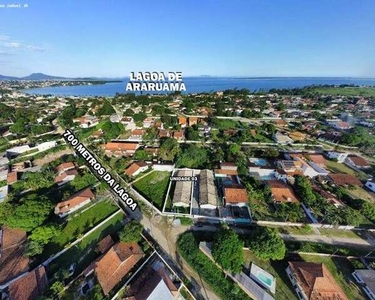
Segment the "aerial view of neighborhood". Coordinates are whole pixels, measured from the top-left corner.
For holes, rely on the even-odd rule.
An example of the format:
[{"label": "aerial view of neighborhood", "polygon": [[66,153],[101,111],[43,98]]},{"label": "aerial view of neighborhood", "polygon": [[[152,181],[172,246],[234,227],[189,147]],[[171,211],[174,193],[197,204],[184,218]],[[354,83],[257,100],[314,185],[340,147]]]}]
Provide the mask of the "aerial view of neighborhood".
[{"label": "aerial view of neighborhood", "polygon": [[222,1],[168,1],[135,3],[116,1],[116,5],[104,5],[102,1],[61,3],[47,7],[45,1],[32,1],[25,4],[0,3],[0,300],[111,299],[136,300],[375,300],[375,64],[373,50],[375,46],[374,4],[370,1],[358,3],[344,0],[307,2],[283,1]]}]

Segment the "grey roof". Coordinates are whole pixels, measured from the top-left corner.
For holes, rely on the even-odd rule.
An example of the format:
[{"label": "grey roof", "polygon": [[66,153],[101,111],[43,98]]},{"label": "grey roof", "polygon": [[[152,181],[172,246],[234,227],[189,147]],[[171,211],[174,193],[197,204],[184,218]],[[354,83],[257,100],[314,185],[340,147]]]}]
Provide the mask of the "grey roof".
[{"label": "grey roof", "polygon": [[[174,193],[173,198],[173,205],[180,205],[189,206],[191,197],[192,181],[177,181],[176,184]],[[180,170],[173,176],[192,176],[192,171],[188,170]]]},{"label": "grey roof", "polygon": [[209,170],[203,170],[200,172],[199,181],[199,201],[201,205],[207,204],[211,204],[212,205],[217,206],[217,198],[216,187],[214,181],[214,175],[213,171]]}]

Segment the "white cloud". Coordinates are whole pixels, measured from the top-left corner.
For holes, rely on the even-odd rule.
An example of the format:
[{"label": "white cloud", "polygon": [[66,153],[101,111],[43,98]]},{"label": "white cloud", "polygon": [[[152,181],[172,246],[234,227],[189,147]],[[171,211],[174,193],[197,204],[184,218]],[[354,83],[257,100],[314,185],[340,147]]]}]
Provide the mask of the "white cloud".
[{"label": "white cloud", "polygon": [[[2,46],[8,48],[18,49],[22,49],[39,52],[43,52],[47,50],[49,49],[45,47],[28,44],[25,44],[18,41],[12,40],[8,37],[10,36],[3,35],[0,35],[0,46]],[[1,50],[0,53],[1,55]]]}]

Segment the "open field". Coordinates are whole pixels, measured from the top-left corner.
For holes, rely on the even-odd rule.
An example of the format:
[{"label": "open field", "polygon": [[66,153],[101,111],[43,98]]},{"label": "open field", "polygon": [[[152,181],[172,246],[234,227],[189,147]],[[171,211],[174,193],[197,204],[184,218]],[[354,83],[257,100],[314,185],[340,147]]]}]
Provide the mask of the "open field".
[{"label": "open field", "polygon": [[163,203],[168,187],[170,175],[170,172],[165,172],[155,171],[137,181],[132,186],[145,197],[159,209],[162,210],[163,206]]},{"label": "open field", "polygon": [[326,163],[326,165],[328,169],[329,169],[333,172],[338,173],[343,173],[352,175],[356,175],[358,173],[352,169],[348,167],[343,163],[339,163],[332,160],[328,160],[327,158]]},{"label": "open field", "polygon": [[345,258],[336,258],[313,256],[305,255],[301,255],[301,257],[304,261],[318,263],[324,263],[327,268],[328,268],[332,275],[348,297],[348,299],[355,300],[359,300],[366,299],[359,287],[354,283],[354,279],[352,278],[351,274],[354,270],[353,266],[349,260]]},{"label": "open field", "polygon": [[368,192],[364,189],[360,187],[354,187],[356,188],[352,189],[347,188],[346,191],[353,199],[362,199],[367,200],[373,202],[375,202],[375,197],[372,193]]},{"label": "open field", "polygon": [[65,245],[74,240],[80,235],[83,234],[110,215],[111,214],[118,209],[110,200],[105,200],[98,203],[92,207],[81,214],[78,215],[69,220],[64,226],[60,234],[52,239],[50,243],[46,246],[44,251],[43,256],[47,257],[52,254],[56,253],[62,249]]},{"label": "open field", "polygon": [[292,286],[286,274],[285,269],[287,266],[286,262],[276,262],[278,263],[268,261],[264,261],[257,258],[253,255],[251,251],[247,250],[243,250],[245,262],[245,266],[250,269],[251,265],[251,262],[253,262],[257,265],[265,270],[271,274],[276,277],[276,291],[275,300],[290,300],[297,299],[296,295],[293,293]]},{"label": "open field", "polygon": [[332,95],[336,96],[340,95],[345,96],[361,96],[374,97],[375,95],[375,88],[371,87],[372,88],[360,87],[317,87],[311,90],[314,92],[321,94],[328,95]]}]

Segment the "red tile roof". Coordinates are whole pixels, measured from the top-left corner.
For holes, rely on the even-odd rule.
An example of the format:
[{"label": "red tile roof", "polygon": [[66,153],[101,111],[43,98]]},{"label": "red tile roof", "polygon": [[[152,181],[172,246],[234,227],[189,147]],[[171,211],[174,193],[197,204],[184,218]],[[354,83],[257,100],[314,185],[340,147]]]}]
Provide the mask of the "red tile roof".
[{"label": "red tile roof", "polygon": [[138,146],[138,143],[126,143],[114,142],[110,142],[104,145],[105,150],[114,151],[123,151],[132,150],[136,150]]},{"label": "red tile roof", "polygon": [[25,246],[26,242],[26,232],[22,230],[10,228],[3,225],[0,238],[0,285],[14,278],[28,270],[29,259],[24,255]]},{"label": "red tile roof", "polygon": [[57,204],[55,208],[55,212],[56,214],[63,213],[67,211],[80,204],[88,199],[92,199],[95,197],[91,190],[87,188],[74,194],[70,197],[64,201],[61,202]]},{"label": "red tile roof", "polygon": [[143,252],[137,243],[127,243],[119,242],[112,247],[102,258],[95,263],[95,273],[105,295],[107,295],[116,285],[137,263],[143,256],[145,254]]},{"label": "red tile roof", "polygon": [[48,282],[44,266],[40,266],[19,279],[13,282],[9,286],[9,300],[37,300],[41,296],[48,286]]},{"label": "red tile roof", "polygon": [[134,176],[132,175],[142,167],[144,167],[148,165],[144,162],[140,161],[138,162],[132,163],[125,171],[126,175],[129,176]]},{"label": "red tile roof", "polygon": [[361,167],[365,167],[369,166],[369,164],[366,160],[361,157],[353,155],[349,155],[348,158],[350,158],[351,161],[357,166]]},{"label": "red tile roof", "polygon": [[225,199],[226,203],[248,203],[248,195],[245,187],[239,185],[236,185],[232,186],[228,186],[224,187],[224,189]]},{"label": "red tile roof", "polygon": [[298,262],[288,262],[291,270],[294,276],[303,290],[309,300],[348,300],[348,299],[341,288],[337,283],[329,271],[324,264],[320,263]]},{"label": "red tile roof", "polygon": [[311,154],[307,155],[308,159],[313,162],[317,164],[324,165],[326,164],[326,161],[324,157],[320,154]]},{"label": "red tile roof", "polygon": [[274,198],[275,202],[282,203],[286,203],[291,202],[295,203],[299,202],[292,189],[287,185],[281,181],[279,180],[270,180],[266,181],[266,182],[269,187],[270,187],[272,195]]},{"label": "red tile roof", "polygon": [[78,174],[78,171],[74,169],[72,170],[73,169],[69,170],[68,170],[62,173],[55,178],[55,183],[59,183],[63,181],[67,176],[76,175]]},{"label": "red tile roof", "polygon": [[114,243],[111,236],[109,235],[108,235],[100,241],[99,242],[97,245],[97,249],[100,253],[104,254],[106,252],[112,247]]},{"label": "red tile roof", "polygon": [[360,180],[359,180],[355,177],[351,175],[345,174],[329,174],[328,176],[330,177],[334,184],[341,186],[350,185],[357,186],[361,186],[363,185]]},{"label": "red tile roof", "polygon": [[57,166],[56,169],[58,173],[60,173],[67,170],[75,168],[75,166],[73,162],[66,162],[68,163],[63,163]]},{"label": "red tile roof", "polygon": [[7,184],[10,185],[13,183],[17,182],[18,178],[17,175],[17,171],[14,171],[7,174]]}]

